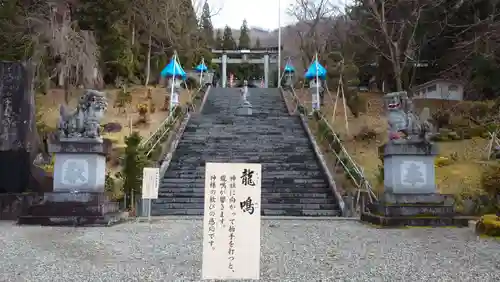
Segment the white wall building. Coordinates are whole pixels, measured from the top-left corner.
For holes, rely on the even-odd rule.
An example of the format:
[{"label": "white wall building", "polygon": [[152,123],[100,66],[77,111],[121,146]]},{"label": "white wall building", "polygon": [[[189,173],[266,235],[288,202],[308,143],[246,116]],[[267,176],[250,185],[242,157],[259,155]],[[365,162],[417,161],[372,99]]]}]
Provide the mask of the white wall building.
[{"label": "white wall building", "polygon": [[462,101],[464,98],[464,84],[458,81],[442,79],[436,79],[414,87],[412,88],[413,94],[413,98],[418,99],[434,99],[453,100]]}]

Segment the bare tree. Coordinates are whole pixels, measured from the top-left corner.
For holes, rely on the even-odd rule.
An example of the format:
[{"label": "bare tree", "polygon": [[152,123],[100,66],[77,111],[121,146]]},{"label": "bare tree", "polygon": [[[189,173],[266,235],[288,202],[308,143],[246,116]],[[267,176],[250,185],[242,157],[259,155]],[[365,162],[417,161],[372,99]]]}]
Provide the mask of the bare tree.
[{"label": "bare tree", "polygon": [[426,0],[404,1],[388,0],[366,0],[365,3],[371,24],[360,24],[358,27],[358,36],[371,47],[377,51],[377,53],[391,63],[397,90],[402,91],[404,87],[403,84],[403,73],[408,66],[413,65],[418,61],[419,52],[422,44],[416,40],[416,32],[422,20],[424,12],[439,6],[445,1],[441,0],[434,1]]},{"label": "bare tree", "polygon": [[332,19],[340,10],[328,0],[296,0],[296,1],[289,10],[289,14],[293,16],[297,19],[298,23],[295,27],[299,43],[299,47],[302,54],[301,58],[304,66],[305,67],[309,64],[315,53],[324,53],[327,46],[327,39],[331,30]]},{"label": "bare tree", "polygon": [[[57,66],[49,75],[49,79],[57,76],[59,85],[64,87],[66,91],[65,96],[66,104],[70,98],[68,89],[70,85],[82,84],[86,87],[94,87],[98,84],[102,84],[102,78],[98,66],[99,53],[97,44],[93,34],[89,31],[76,30],[70,17],[69,7],[64,3],[57,5],[44,1],[37,1],[35,5],[28,7],[24,10],[24,23],[26,27],[26,32],[30,37],[31,44],[33,51],[30,57],[30,61],[35,64],[37,70],[44,68],[49,64],[40,59],[49,55],[56,60]],[[41,71],[37,71],[33,76],[35,77],[39,75]],[[40,80],[39,76],[36,80]]]}]

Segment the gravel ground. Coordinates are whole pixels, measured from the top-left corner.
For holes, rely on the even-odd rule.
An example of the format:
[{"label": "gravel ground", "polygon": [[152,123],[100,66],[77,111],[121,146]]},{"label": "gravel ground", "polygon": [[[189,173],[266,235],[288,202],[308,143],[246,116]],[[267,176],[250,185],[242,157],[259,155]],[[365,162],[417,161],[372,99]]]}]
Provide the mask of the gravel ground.
[{"label": "gravel ground", "polygon": [[[263,220],[262,229],[261,281],[482,281],[500,281],[500,240],[479,238],[468,228],[453,228],[433,229],[421,228],[382,230],[369,227],[353,221],[300,220]],[[128,223],[107,228],[91,227],[87,228],[15,226],[7,223],[0,223],[0,281],[201,281],[202,220],[177,220],[159,220],[153,223]]]}]

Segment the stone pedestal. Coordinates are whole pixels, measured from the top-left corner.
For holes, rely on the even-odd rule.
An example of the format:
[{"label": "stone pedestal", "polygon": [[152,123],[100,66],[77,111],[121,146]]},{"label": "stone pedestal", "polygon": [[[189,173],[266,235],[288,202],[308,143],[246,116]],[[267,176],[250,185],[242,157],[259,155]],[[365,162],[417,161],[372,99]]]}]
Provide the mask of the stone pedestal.
[{"label": "stone pedestal", "polygon": [[252,107],[251,103],[247,100],[248,90],[249,89],[243,89],[242,98],[240,107],[238,107],[236,116],[237,115],[244,116],[252,115],[253,111],[252,112]]},{"label": "stone pedestal", "polygon": [[288,89],[292,87],[293,85],[293,77],[291,73],[286,73],[285,75],[285,79],[284,86]]},{"label": "stone pedestal", "polygon": [[384,182],[385,192],[379,202],[369,205],[366,212],[361,215],[361,220],[383,226],[468,226],[468,219],[457,217],[454,208],[454,201],[453,196],[438,194],[435,182],[435,169],[434,162],[437,151],[435,145],[418,142],[404,141],[392,141],[384,146]]},{"label": "stone pedestal", "polygon": [[435,159],[437,152],[436,146],[432,144],[426,148],[424,144],[414,143],[414,144],[406,142],[397,143],[396,140],[385,145],[384,152],[384,191],[389,193],[400,194],[421,194],[436,193],[435,174]]},{"label": "stone pedestal", "polygon": [[56,144],[49,145],[49,152],[55,153],[54,176],[54,192],[45,193],[43,201],[28,207],[19,220],[20,223],[51,224],[93,224],[100,223],[109,224],[121,220],[123,215],[119,213],[119,203],[110,202],[104,192],[105,184],[105,173],[106,163],[105,154],[107,150],[104,144],[98,140],[77,140],[71,141],[65,140]]}]

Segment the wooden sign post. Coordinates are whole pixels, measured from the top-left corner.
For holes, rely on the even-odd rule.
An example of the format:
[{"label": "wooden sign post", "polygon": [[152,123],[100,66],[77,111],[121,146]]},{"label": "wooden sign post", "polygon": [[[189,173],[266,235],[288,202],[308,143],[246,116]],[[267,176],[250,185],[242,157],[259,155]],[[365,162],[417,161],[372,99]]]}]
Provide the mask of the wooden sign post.
[{"label": "wooden sign post", "polygon": [[260,275],[260,244],[261,208],[260,204],[261,196],[261,164],[231,163],[206,163],[205,184],[204,226],[202,279],[217,279],[221,280],[248,279],[258,280]]}]

